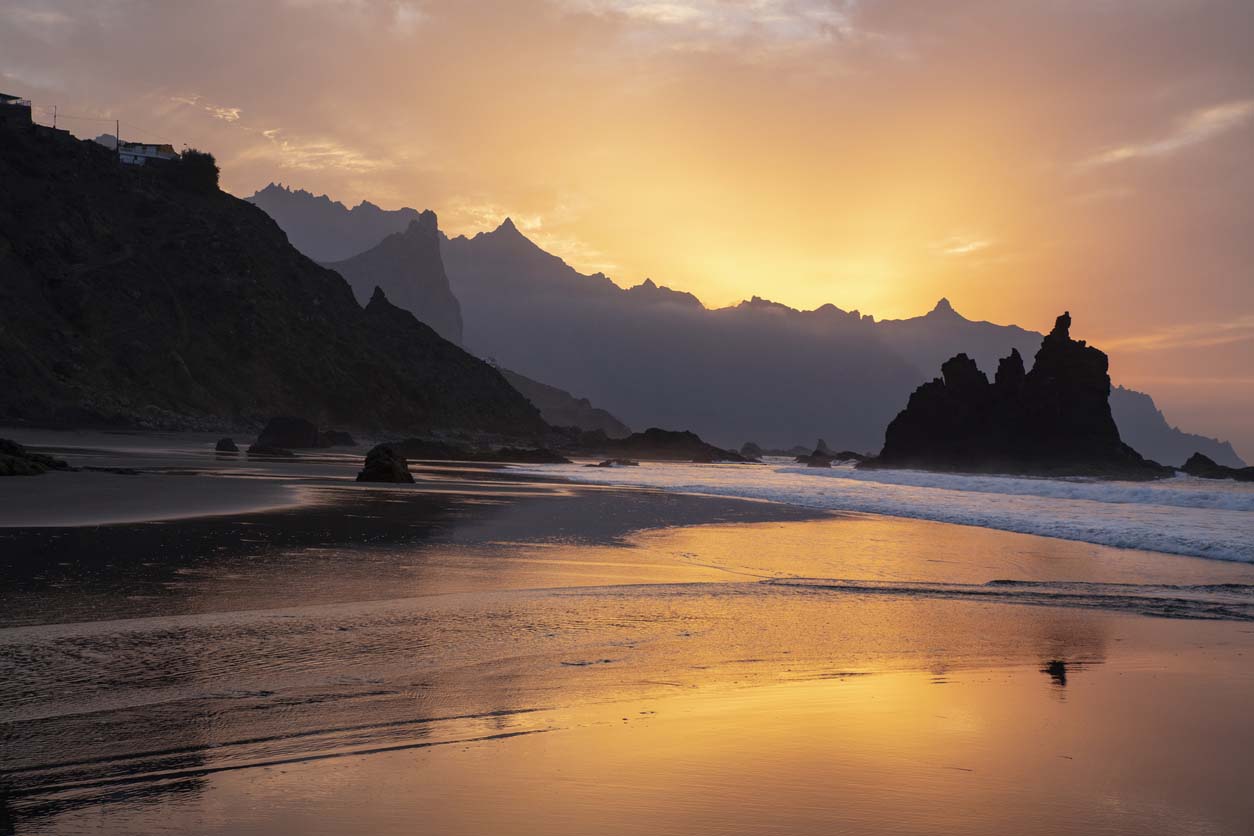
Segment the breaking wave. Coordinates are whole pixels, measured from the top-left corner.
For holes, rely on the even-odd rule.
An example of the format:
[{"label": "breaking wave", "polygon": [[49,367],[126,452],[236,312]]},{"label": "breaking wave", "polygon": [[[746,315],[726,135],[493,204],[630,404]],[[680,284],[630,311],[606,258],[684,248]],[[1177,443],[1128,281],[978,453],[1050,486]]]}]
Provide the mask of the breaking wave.
[{"label": "breaking wave", "polygon": [[579,465],[531,467],[532,472],[563,476],[579,482],[656,488],[675,491],[766,500],[811,508],[887,515],[982,527],[1105,545],[1224,560],[1254,563],[1254,485],[1181,476],[1153,483],[949,474],[920,471],[858,471],[848,465],[818,470],[789,464],[745,465],[702,465],[643,463],[639,468],[586,468]]}]

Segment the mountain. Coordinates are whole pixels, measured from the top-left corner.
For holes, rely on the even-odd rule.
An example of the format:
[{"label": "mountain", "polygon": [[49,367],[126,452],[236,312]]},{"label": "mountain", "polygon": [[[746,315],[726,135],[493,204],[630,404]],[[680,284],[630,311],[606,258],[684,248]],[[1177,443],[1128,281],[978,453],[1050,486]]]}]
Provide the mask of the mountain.
[{"label": "mountain", "polygon": [[1182,466],[1194,453],[1201,453],[1220,465],[1240,469],[1246,465],[1229,442],[1185,432],[1170,425],[1149,395],[1121,387],[1115,387],[1111,394],[1110,404],[1122,436],[1127,443],[1158,461],[1175,466]]},{"label": "mountain", "polygon": [[341,261],[369,250],[389,235],[405,231],[411,222],[420,220],[420,213],[414,209],[384,210],[366,200],[351,209],[325,195],[316,196],[307,191],[290,189],[279,184],[271,183],[247,199],[276,221],[287,234],[292,245],[315,261],[323,263]]},{"label": "mountain", "polygon": [[346,260],[325,264],[347,280],[359,302],[364,306],[371,299],[375,288],[381,288],[390,302],[411,313],[446,339],[458,344],[462,343],[463,329],[461,307],[451,291],[440,253],[440,236],[435,212],[424,211],[402,231],[390,234],[371,249]]},{"label": "mountain", "polygon": [[209,181],[193,179],[185,161],[140,169],[124,166],[103,146],[45,129],[1,129],[0,134],[0,392],[0,421],[178,427],[255,423],[276,414],[300,415],[324,425],[404,432],[451,430],[533,435],[547,430],[537,411],[490,366],[468,354],[377,294],[363,310],[344,279],[298,252],[264,211],[216,189],[216,166]]},{"label": "mountain", "polygon": [[512,371],[502,369],[501,372],[508,382],[541,411],[542,418],[553,427],[576,427],[582,430],[603,432],[607,437],[613,439],[624,438],[631,435],[631,429],[605,410],[594,407],[587,398],[577,398],[564,390],[538,382]]},{"label": "mountain", "polygon": [[999,361],[993,383],[969,356],[961,352],[941,365],[942,376],[915,389],[906,406],[887,427],[883,449],[877,459],[860,463],[859,467],[903,467],[968,472],[1006,472],[1056,476],[1083,475],[1123,478],[1163,478],[1174,471],[1145,459],[1122,440],[1109,406],[1110,384],[1107,356],[1101,350],[1070,337],[1071,318],[1068,312],[1058,317],[1052,331],[1042,340],[1030,371],[1016,348]]},{"label": "mountain", "polygon": [[492,232],[446,240],[443,249],[446,268],[465,315],[465,344],[474,351],[522,374],[580,393],[632,426],[688,427],[721,447],[736,447],[747,436],[773,447],[821,436],[841,436],[842,446],[878,450],[884,427],[919,374],[873,336],[860,319],[831,308],[805,313],[756,299],[733,308],[709,311],[694,296],[646,282],[629,289],[620,288],[602,274],[584,275],[542,250],[507,222]]},{"label": "mountain", "polygon": [[[767,448],[788,448],[816,437],[830,437],[839,448],[877,452],[884,441],[884,428],[911,392],[948,358],[963,352],[988,369],[1013,349],[1031,357],[1044,335],[1023,328],[965,319],[944,298],[926,316],[885,321],[830,305],[804,312],[757,297],[728,308],[709,310],[695,296],[647,281],[622,289],[602,273],[582,274],[532,242],[508,219],[493,231],[442,239],[441,251],[452,291],[461,304],[466,348],[528,377],[580,394],[633,426],[684,426],[725,447],[736,447],[749,438]],[[1179,465],[1194,449],[1234,467],[1242,463],[1227,444],[1171,428],[1146,395],[1115,387],[1109,403],[1122,435],[1151,459]],[[302,213],[290,212],[275,217],[297,240],[299,229],[289,226]],[[307,202],[322,201],[302,192],[288,192]]]}]

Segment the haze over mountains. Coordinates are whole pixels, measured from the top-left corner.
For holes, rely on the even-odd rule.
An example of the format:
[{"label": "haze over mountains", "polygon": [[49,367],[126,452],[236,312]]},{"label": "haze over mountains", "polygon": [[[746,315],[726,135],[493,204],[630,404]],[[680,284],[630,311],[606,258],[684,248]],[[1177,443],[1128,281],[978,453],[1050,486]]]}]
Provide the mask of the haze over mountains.
[{"label": "haze over mountains", "polygon": [[[829,304],[806,312],[756,297],[729,308],[706,309],[695,296],[646,281],[623,289],[603,274],[584,275],[528,240],[508,218],[498,229],[471,237],[441,238],[442,268],[461,310],[466,349],[535,380],[576,393],[636,428],[653,425],[692,430],[726,448],[749,440],[780,449],[822,437],[841,448],[876,452],[884,440],[884,428],[903,406],[910,392],[950,357],[963,351],[986,369],[1014,349],[1030,359],[1044,336],[1024,328],[967,320],[943,298],[927,316],[884,321]],[[405,230],[418,213],[410,209],[386,211],[365,203],[351,210],[326,198],[270,185],[251,198],[288,231],[293,243],[315,239],[322,251],[338,251]],[[1168,464],[1180,464],[1196,450],[1222,463],[1237,466],[1242,462],[1229,444],[1172,428],[1147,395],[1115,387],[1110,404],[1124,440],[1146,456]],[[435,306],[413,311],[420,319],[448,317],[448,309]],[[439,272],[430,264],[423,275]]]}]

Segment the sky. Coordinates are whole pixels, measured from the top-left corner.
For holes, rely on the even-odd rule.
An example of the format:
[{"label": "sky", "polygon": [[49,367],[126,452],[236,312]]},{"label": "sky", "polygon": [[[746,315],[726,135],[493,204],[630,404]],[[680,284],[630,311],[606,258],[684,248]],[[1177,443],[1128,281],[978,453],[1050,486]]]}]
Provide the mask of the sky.
[{"label": "sky", "polygon": [[652,279],[694,293],[712,308],[757,295],[805,309],[829,302],[887,319],[922,314],[944,295],[967,317],[1047,330],[1061,310],[1071,310],[1075,334],[1108,351],[1115,381],[1151,392],[1174,424],[1231,439],[1254,460],[1254,42],[1254,4],[1245,0],[954,0],[948,3],[893,0],[268,0],[0,0],[0,90],[31,97],[45,123],[57,105],[59,126],[93,137],[121,119],[123,137],[201,147],[218,156],[226,189],[244,197],[273,180],[354,203],[434,209],[451,235],[491,229],[509,215],[529,237],[585,272],[604,271],[624,286]]}]

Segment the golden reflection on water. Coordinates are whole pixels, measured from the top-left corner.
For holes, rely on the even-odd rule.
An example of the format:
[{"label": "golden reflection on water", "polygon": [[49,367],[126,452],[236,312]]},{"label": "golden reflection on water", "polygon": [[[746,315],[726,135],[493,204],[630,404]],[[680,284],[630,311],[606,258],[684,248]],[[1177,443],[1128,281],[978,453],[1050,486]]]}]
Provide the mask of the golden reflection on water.
[{"label": "golden reflection on water", "polygon": [[[7,743],[10,759],[71,758],[178,749],[183,791],[162,793],[163,776],[147,788],[159,805],[121,797],[63,811],[46,832],[71,832],[104,823],[111,832],[464,834],[1013,833],[1244,833],[1254,808],[1244,788],[1254,729],[1248,718],[1254,638],[1241,622],[1170,621],[1086,607],[1029,606],[910,593],[870,593],[767,581],[795,577],[977,585],[993,579],[1171,583],[1250,579],[1252,569],[969,528],[866,517],[834,517],[817,521],[665,528],[611,544],[499,541],[474,547],[452,544],[387,559],[410,562],[403,581],[387,576],[389,595],[330,604],[232,611],[230,581],[204,580],[210,611],[141,621],[57,625],[55,646],[44,656],[37,626],[24,676],[44,664],[51,696],[37,707],[56,722],[20,726]],[[319,568],[304,584],[359,570],[344,562]],[[137,777],[171,768],[138,759],[124,767]],[[95,687],[122,710],[77,702]],[[110,652],[108,667],[79,663],[103,644]],[[369,590],[370,561],[354,582]]]}]

